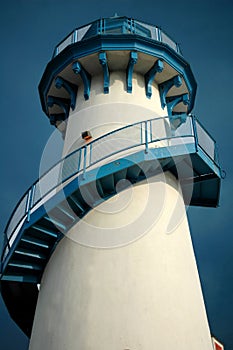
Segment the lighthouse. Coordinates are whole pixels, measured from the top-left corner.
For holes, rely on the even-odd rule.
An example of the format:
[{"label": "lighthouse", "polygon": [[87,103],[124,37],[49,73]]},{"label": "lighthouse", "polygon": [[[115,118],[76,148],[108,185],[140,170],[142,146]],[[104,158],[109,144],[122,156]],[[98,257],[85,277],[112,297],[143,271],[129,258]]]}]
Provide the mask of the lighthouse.
[{"label": "lighthouse", "polygon": [[116,16],[109,18],[102,18],[73,31],[55,47],[51,61],[47,65],[39,85],[42,108],[51,124],[59,130],[64,141],[62,158],[29,188],[19,201],[6,226],[5,241],[1,258],[1,294],[12,318],[30,339],[29,350],[108,350],[147,350],[152,349],[213,350],[217,343],[211,336],[189,229],[186,206],[218,207],[221,173],[214,140],[196,116],[192,114],[197,86],[193,73],[178,44],[159,27],[129,18]]}]

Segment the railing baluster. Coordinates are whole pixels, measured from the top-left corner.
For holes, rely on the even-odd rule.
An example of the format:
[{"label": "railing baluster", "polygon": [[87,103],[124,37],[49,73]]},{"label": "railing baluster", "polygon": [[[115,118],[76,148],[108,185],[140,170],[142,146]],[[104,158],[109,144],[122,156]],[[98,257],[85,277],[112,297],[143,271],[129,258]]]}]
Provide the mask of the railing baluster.
[{"label": "railing baluster", "polygon": [[153,139],[152,136],[152,120],[150,120],[150,141],[151,143]]},{"label": "railing baluster", "polygon": [[81,171],[80,170],[81,162],[81,154],[82,156],[81,148],[78,153],[79,153],[78,160],[77,168],[77,172]]},{"label": "railing baluster", "polygon": [[29,222],[30,221],[31,209],[33,206],[34,196],[35,190],[35,186],[34,184],[30,190],[29,197],[28,205],[27,218],[27,222]]},{"label": "railing baluster", "polygon": [[84,152],[83,167],[83,179],[85,179],[86,168],[87,154],[87,146],[84,147]]},{"label": "railing baluster", "polygon": [[26,204],[25,209],[25,214],[27,214],[29,209],[30,198],[31,194],[31,187],[28,192]]},{"label": "railing baluster", "polygon": [[196,127],[196,123],[195,116],[191,115],[193,128],[194,136],[195,144],[196,152],[198,149],[198,136]]},{"label": "railing baluster", "polygon": [[89,144],[89,150],[90,148],[89,153],[89,167],[91,165],[92,159],[92,143]]},{"label": "railing baluster", "polygon": [[145,123],[145,153],[148,153],[148,124],[146,120]]},{"label": "railing baluster", "polygon": [[78,30],[76,30],[78,29],[74,30],[73,35],[73,37],[72,40],[73,38],[72,42],[74,43],[78,42]]}]

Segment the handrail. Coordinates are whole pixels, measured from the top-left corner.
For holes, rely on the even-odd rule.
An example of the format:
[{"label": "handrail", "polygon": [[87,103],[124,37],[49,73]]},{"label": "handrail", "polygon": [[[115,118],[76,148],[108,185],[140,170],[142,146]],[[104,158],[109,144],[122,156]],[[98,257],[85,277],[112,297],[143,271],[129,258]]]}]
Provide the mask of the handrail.
[{"label": "handrail", "polygon": [[134,34],[142,36],[166,44],[179,54],[181,55],[181,51],[178,43],[172,39],[170,35],[169,35],[159,27],[154,25],[148,24],[144,22],[125,17],[114,17],[112,18],[102,18],[81,27],[77,28],[67,35],[55,48],[53,56],[54,57],[56,56],[68,46],[91,37],[99,35],[105,35],[128,34]]},{"label": "handrail", "polygon": [[[90,167],[114,155],[139,146],[144,146],[146,154],[148,152],[149,144],[159,142],[169,141],[177,139],[192,137],[196,145],[200,146],[216,165],[218,166],[216,155],[216,145],[214,140],[194,116],[189,115],[184,123],[180,125],[177,129],[172,128],[170,124],[170,120],[168,116],[155,118],[134,123],[109,132],[97,138],[88,144],[83,146],[67,155],[57,162],[38,179],[29,188],[20,199],[8,221],[5,231],[5,236],[6,240],[2,252],[1,260],[3,262],[6,248],[11,249],[10,241],[16,230],[24,218],[28,221],[30,220],[30,214],[33,207],[39,203],[46,196],[63,183],[67,181],[74,176],[82,173],[85,177],[86,170]],[[98,152],[98,144],[102,141],[106,142],[110,138],[110,144],[113,143],[111,137],[117,136],[116,140],[126,140],[131,142],[130,146],[117,148],[115,144],[112,152],[105,148],[101,146],[101,155],[94,159],[93,154],[96,146]],[[49,181],[49,176],[53,175],[54,170],[57,176],[57,181],[53,181],[53,185],[48,187],[46,191],[36,198],[36,191],[40,190],[42,181]],[[77,162],[74,170],[66,174],[65,164],[68,160]],[[165,123],[166,130],[163,135],[157,136],[161,131],[161,122]],[[18,213],[18,219],[14,222],[15,217],[19,208],[23,211]],[[127,138],[123,138],[125,130]],[[160,123],[158,128],[156,128],[156,123]],[[132,137],[130,139],[130,131]],[[135,135],[138,138],[135,140]],[[197,129],[198,125],[199,133]]]}]

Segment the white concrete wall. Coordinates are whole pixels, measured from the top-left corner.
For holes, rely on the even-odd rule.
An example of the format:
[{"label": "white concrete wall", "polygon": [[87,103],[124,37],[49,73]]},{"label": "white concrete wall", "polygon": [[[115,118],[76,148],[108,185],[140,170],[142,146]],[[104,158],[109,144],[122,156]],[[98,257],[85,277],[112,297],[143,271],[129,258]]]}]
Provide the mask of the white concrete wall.
[{"label": "white concrete wall", "polygon": [[[30,346],[30,350],[78,350],[101,350],[150,349],[212,350],[212,345],[199,280],[182,197],[178,191],[177,182],[168,172],[165,177],[158,174],[149,185],[145,182],[119,194],[116,200],[122,205],[122,210],[111,210],[113,199],[101,205],[87,215],[84,221],[79,222],[59,244],[46,268],[42,282]],[[128,225],[129,244],[111,249],[92,248],[77,243],[78,235],[88,233],[88,230],[93,230],[97,241],[101,244],[101,232],[97,229],[108,230],[110,235],[120,235]],[[141,232],[141,237],[131,243],[130,226]],[[174,209],[176,205],[176,218],[170,219],[173,223],[168,232],[168,222]],[[125,195],[129,199],[125,204]],[[137,222],[136,228],[132,223]]]},{"label": "white concrete wall", "polygon": [[110,73],[110,90],[109,94],[103,94],[103,75],[100,75],[92,77],[90,99],[87,101],[84,100],[82,87],[79,88],[78,93],[76,108],[69,116],[64,146],[64,150],[63,155],[67,155],[73,150],[78,148],[85,144],[81,137],[81,133],[86,130],[90,131],[94,139],[108,132],[122,127],[126,125],[166,115],[167,112],[161,108],[158,87],[154,84],[152,88],[153,93],[151,99],[146,98],[145,89],[144,76],[135,73],[133,80],[133,89],[132,94],[127,93],[125,83],[127,73],[120,71]]},{"label": "white concrete wall", "polygon": [[[132,186],[90,211],[85,218],[74,226],[56,248],[45,270],[42,281],[29,350],[146,350],[157,349],[168,350],[172,349],[187,350],[212,350],[212,344],[192,245],[184,205],[177,181],[169,172]],[[79,90],[77,108],[69,117],[64,149],[64,155],[83,144],[80,135],[83,130],[90,130],[97,137],[120,126],[166,114],[160,107],[158,88],[154,85],[152,99],[146,99],[143,77],[134,74],[133,93],[128,95],[124,86],[125,73],[117,72],[111,74],[110,95],[103,95],[102,75],[93,79],[90,100],[85,102]]]}]

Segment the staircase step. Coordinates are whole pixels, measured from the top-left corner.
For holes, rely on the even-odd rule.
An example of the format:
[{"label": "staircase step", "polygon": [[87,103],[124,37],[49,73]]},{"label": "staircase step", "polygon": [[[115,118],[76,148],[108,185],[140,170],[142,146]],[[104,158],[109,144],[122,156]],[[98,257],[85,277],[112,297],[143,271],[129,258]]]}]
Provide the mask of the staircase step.
[{"label": "staircase step", "polygon": [[127,177],[128,179],[137,180],[137,179],[139,175],[142,171],[142,170],[139,166],[135,164],[136,165],[134,165],[127,169]]},{"label": "staircase step", "polygon": [[[66,211],[62,206],[60,207],[59,208],[60,204],[59,205],[55,207],[48,213],[48,217],[49,217],[54,221],[52,222],[56,222],[56,226],[59,226],[62,230],[66,230],[74,221],[75,220],[74,216],[70,216],[72,215],[68,212],[68,208]],[[64,227],[60,226],[63,225]]]},{"label": "staircase step", "polygon": [[113,174],[109,174],[111,175],[108,175],[100,179],[102,189],[105,195],[111,194],[115,192],[115,189],[114,178]]},{"label": "staircase step", "polygon": [[80,215],[82,215],[85,211],[85,210],[78,200],[74,195],[70,195],[67,199],[68,202],[71,207],[75,213],[75,214],[79,216]]},{"label": "staircase step", "polygon": [[98,195],[102,198],[104,198],[104,194],[103,189],[101,183],[99,179],[97,179],[96,182],[96,188]]},{"label": "staircase step", "polygon": [[77,206],[79,206],[80,210],[81,210],[82,214],[86,213],[90,208],[91,207],[85,199],[83,195],[83,190],[85,194],[85,189],[84,191],[82,186],[81,188],[78,188],[71,196],[72,200],[75,201]]},{"label": "staircase step", "polygon": [[97,203],[99,203],[101,198],[96,185],[96,182],[92,182],[94,183],[90,183],[86,186],[83,186],[80,190],[81,195],[84,202],[87,203],[88,207],[92,207]]},{"label": "staircase step", "polygon": [[116,187],[116,185],[119,181],[124,180],[126,179],[127,171],[127,169],[124,169],[115,173],[114,174],[114,184]]},{"label": "staircase step", "polygon": [[28,236],[24,235],[21,239],[21,243],[25,243],[26,245],[30,245],[31,247],[31,245],[36,248],[42,248],[47,249],[51,246],[50,245],[41,240],[31,236]]},{"label": "staircase step", "polygon": [[75,214],[69,206],[67,202],[66,202],[59,204],[57,207],[60,211],[64,213],[70,220],[74,221],[75,219]]},{"label": "staircase step", "polygon": [[41,279],[40,276],[42,274],[35,273],[35,271],[30,271],[31,273],[32,274],[28,273],[26,275],[25,271],[22,273],[12,273],[14,272],[7,273],[2,276],[2,280],[5,281],[11,281],[18,282],[23,283],[21,282],[35,283],[35,284],[39,283]]},{"label": "staircase step", "polygon": [[[42,226],[35,224],[34,226],[33,224],[31,228],[37,231],[38,232],[39,232],[53,238],[57,238],[58,236],[58,234],[54,231],[49,228],[42,227]],[[46,218],[47,220],[47,217]]]},{"label": "staircase step", "polygon": [[50,223],[51,223],[56,227],[63,231],[66,231],[67,227],[57,219],[54,218],[50,216],[45,215],[47,216],[44,216],[44,219]]},{"label": "staircase step", "polygon": [[8,263],[8,267],[10,267],[14,269],[15,270],[19,269],[34,270],[41,271],[43,270],[43,266],[38,264],[26,262],[24,262],[13,260]]},{"label": "staircase step", "polygon": [[20,256],[28,257],[29,258],[42,259],[42,260],[46,259],[46,255],[40,252],[36,252],[32,250],[33,251],[26,249],[17,247],[15,251],[15,255],[16,254]]}]

